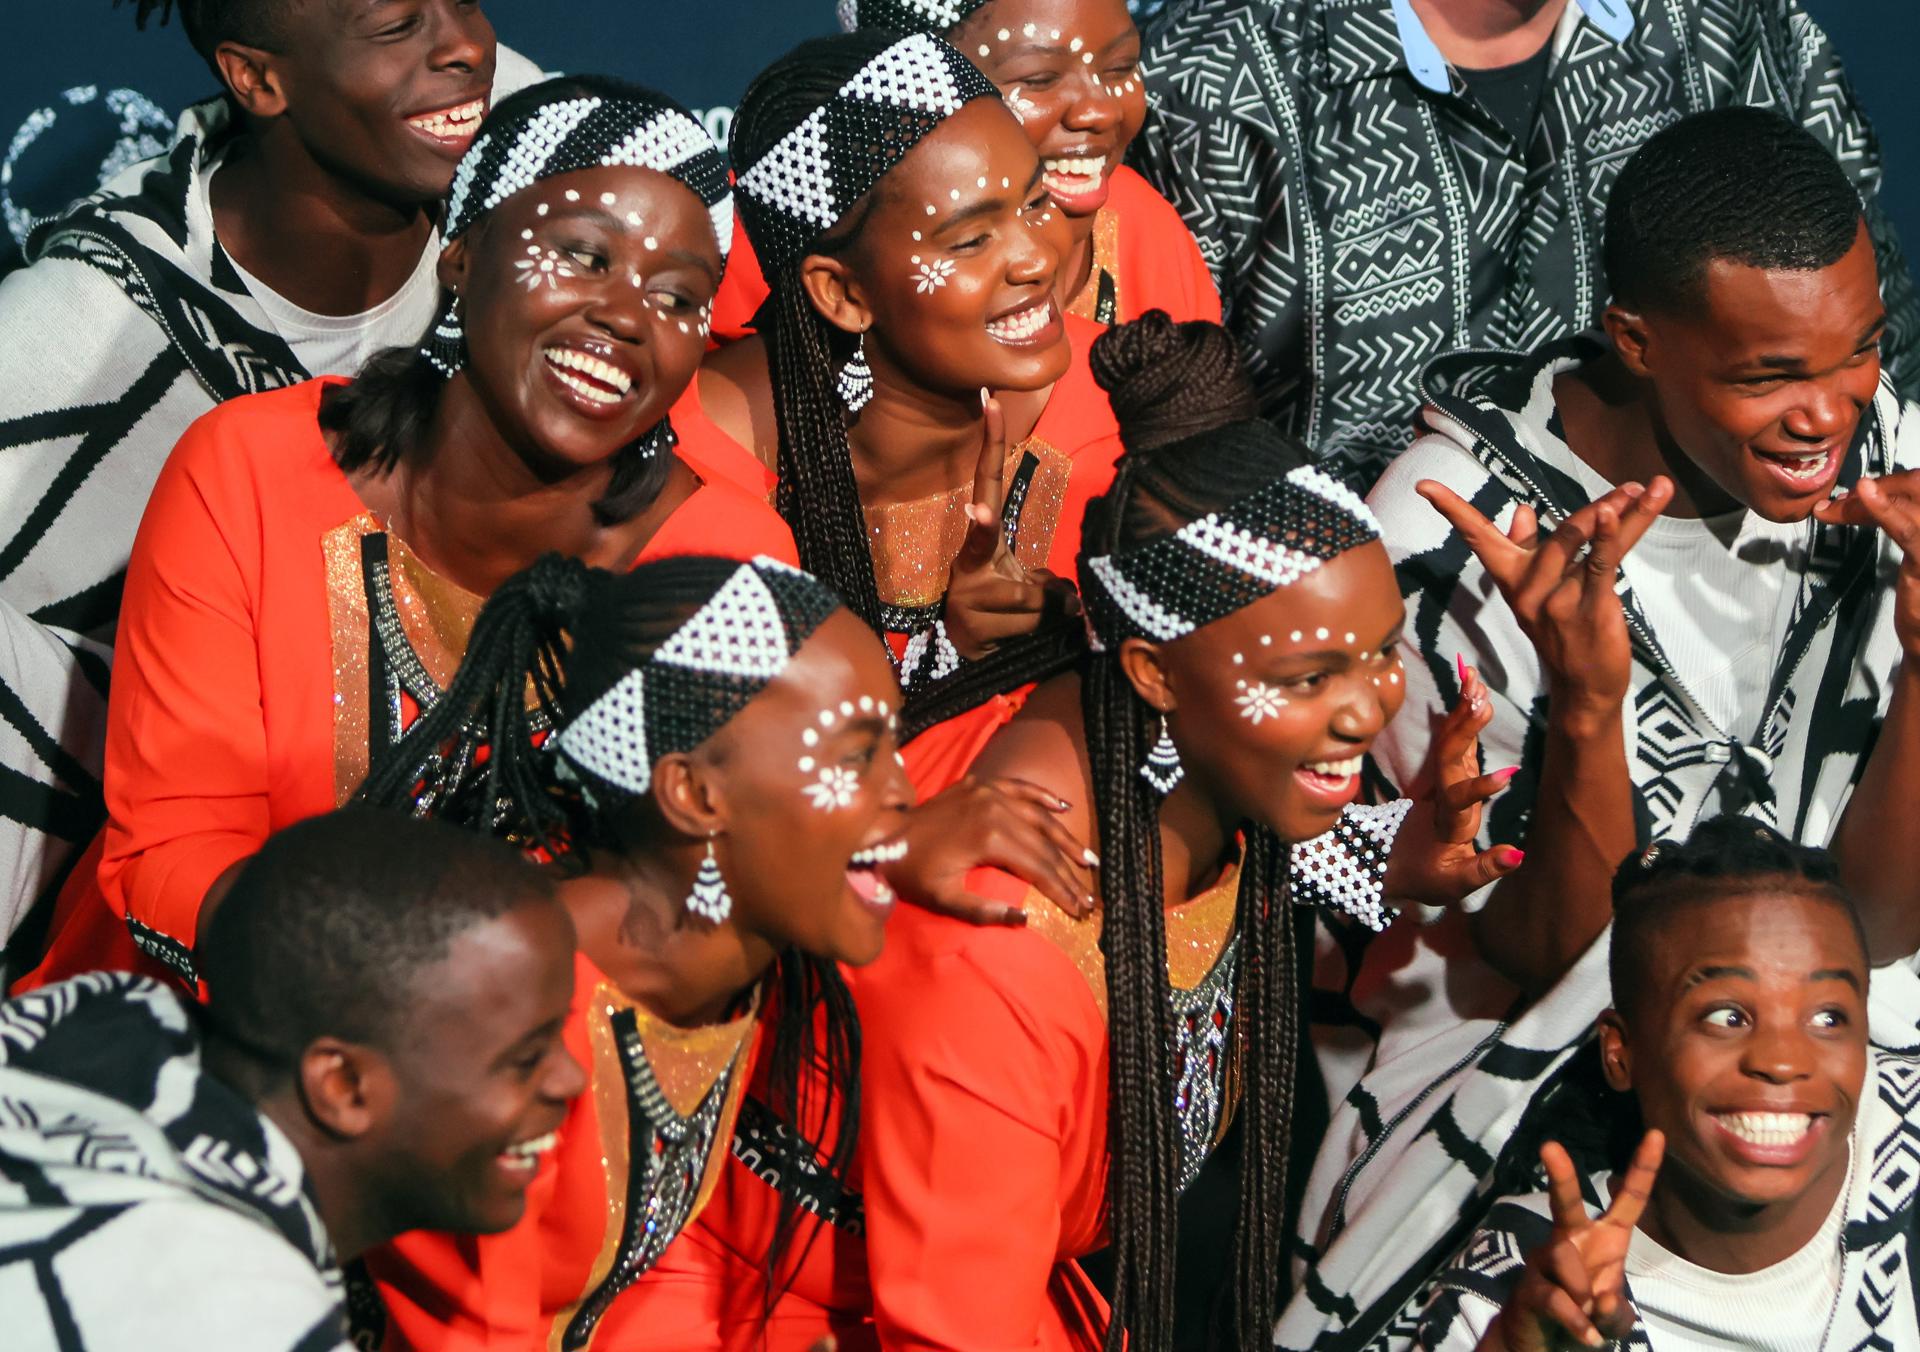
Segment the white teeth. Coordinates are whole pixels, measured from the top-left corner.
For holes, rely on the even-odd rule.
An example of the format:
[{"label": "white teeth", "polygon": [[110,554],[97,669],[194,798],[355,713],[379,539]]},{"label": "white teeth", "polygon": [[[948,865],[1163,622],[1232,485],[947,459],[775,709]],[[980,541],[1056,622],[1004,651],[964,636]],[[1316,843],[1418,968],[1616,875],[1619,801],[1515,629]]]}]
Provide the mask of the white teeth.
[{"label": "white teeth", "polygon": [[882,880],[876,879],[873,900],[874,905],[889,905],[895,900],[895,895],[887,884]]},{"label": "white teeth", "polygon": [[[564,347],[553,347],[545,350],[543,355],[569,387],[581,390],[603,403],[613,403],[630,391],[632,384],[631,376],[616,366],[588,354]],[[568,370],[579,372],[614,388],[618,393],[610,395],[585,383],[571,379],[566,374]]]},{"label": "white teeth", "polygon": [[[1069,190],[1082,189],[1101,180],[1104,176],[1108,160],[1105,155],[1095,157],[1063,157],[1049,158],[1043,161],[1045,177],[1050,180],[1058,180],[1061,186]],[[1050,182],[1049,187],[1055,186]]]},{"label": "white teeth", "polygon": [[1791,1146],[1802,1139],[1811,1129],[1813,1118],[1807,1113],[1724,1113],[1715,1115],[1717,1121],[1732,1134],[1746,1142],[1765,1147]]},{"label": "white teeth", "polygon": [[463,105],[433,113],[425,114],[408,119],[410,124],[437,137],[448,138],[465,135],[472,130],[485,111],[485,100],[476,100]]},{"label": "white teeth", "polygon": [[906,856],[908,849],[908,842],[903,838],[890,842],[886,842],[858,852],[849,858],[850,867],[866,867],[898,861]]},{"label": "white teeth", "polygon": [[1039,305],[1018,313],[1005,319],[989,322],[986,327],[992,337],[1004,343],[1019,343],[1030,339],[1041,331],[1051,322],[1053,315],[1053,303],[1049,300]]},{"label": "white teeth", "polygon": [[1308,763],[1303,767],[1317,774],[1333,778],[1347,778],[1358,774],[1362,767],[1364,757],[1356,756],[1339,760]]},{"label": "white teeth", "polygon": [[533,1162],[557,1144],[559,1132],[553,1131],[540,1137],[510,1145],[501,1153],[505,1156],[522,1162]]},{"label": "white teeth", "polygon": [[1773,457],[1787,475],[1793,479],[1811,480],[1820,476],[1827,466],[1828,457],[1824,455],[1790,458],[1784,457]]}]

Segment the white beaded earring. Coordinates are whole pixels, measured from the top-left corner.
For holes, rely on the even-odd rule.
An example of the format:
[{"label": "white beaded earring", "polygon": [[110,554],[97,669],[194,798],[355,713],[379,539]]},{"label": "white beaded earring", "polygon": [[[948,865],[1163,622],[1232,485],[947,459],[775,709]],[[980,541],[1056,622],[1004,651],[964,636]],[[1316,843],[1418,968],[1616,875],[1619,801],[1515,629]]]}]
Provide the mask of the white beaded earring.
[{"label": "white beaded earring", "polygon": [[1159,795],[1164,797],[1171,793],[1184,776],[1184,770],[1177,748],[1171,738],[1167,716],[1162,712],[1158,740],[1149,751],[1145,763],[1140,766],[1140,774]]},{"label": "white beaded earring", "polygon": [[839,371],[836,383],[840,398],[850,412],[858,414],[871,399],[873,392],[873,375],[864,353],[864,330],[859,336],[855,352],[848,362]]},{"label": "white beaded earring", "polygon": [[724,921],[731,912],[732,901],[717,863],[711,834],[707,839],[705,856],[699,867],[686,903],[687,909],[694,914],[716,925]]}]

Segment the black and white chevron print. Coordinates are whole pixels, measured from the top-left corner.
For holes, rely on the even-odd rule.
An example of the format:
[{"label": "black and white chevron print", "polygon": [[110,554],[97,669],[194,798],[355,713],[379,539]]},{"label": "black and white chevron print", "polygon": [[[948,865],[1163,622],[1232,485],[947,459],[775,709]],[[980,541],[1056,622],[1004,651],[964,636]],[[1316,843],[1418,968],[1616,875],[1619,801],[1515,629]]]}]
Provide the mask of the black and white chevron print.
[{"label": "black and white chevron print", "polygon": [[1454,346],[1525,350],[1594,322],[1607,297],[1597,263],[1606,193],[1622,162],[1659,129],[1689,112],[1735,103],[1772,107],[1797,118],[1832,148],[1865,195],[1891,312],[1886,364],[1902,394],[1920,395],[1920,312],[1905,262],[1877,202],[1880,153],[1829,42],[1797,0],[1628,0],[1638,26],[1617,46],[1570,5],[1531,140],[1519,144],[1456,78],[1449,95],[1422,89],[1405,67],[1390,0],[1190,0],[1154,23],[1144,66],[1152,104],[1135,156],[1143,172],[1183,212],[1216,276],[1229,325],[1251,351],[1267,412],[1344,467],[1363,490],[1411,439],[1423,361]]}]

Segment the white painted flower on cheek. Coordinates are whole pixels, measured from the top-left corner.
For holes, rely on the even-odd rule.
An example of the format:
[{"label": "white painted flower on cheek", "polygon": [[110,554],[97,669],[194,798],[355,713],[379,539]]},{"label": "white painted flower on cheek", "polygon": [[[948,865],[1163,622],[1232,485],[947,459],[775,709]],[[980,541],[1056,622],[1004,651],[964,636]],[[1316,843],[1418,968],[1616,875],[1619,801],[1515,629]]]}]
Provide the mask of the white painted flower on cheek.
[{"label": "white painted flower on cheek", "polygon": [[517,279],[531,291],[537,290],[543,281],[550,287],[557,287],[559,278],[573,278],[575,274],[565,255],[554,249],[542,249],[536,245],[528,247],[527,256],[516,261]]},{"label": "white painted flower on cheek", "polygon": [[858,787],[858,779],[851,770],[837,765],[819,768],[816,782],[803,788],[814,808],[824,811],[843,809],[851,806]]},{"label": "white painted flower on cheek", "polygon": [[1264,718],[1277,718],[1281,710],[1288,702],[1277,689],[1262,682],[1243,687],[1243,692],[1236,699],[1241,715],[1257,726]]},{"label": "white painted flower on cheek", "polygon": [[945,286],[955,269],[955,261],[948,259],[937,259],[931,262],[918,262],[915,284],[916,294],[925,295]]},{"label": "white painted flower on cheek", "polygon": [[1005,93],[1004,100],[1019,122],[1023,125],[1041,112],[1039,105],[1025,97],[1021,86],[1016,85]]}]

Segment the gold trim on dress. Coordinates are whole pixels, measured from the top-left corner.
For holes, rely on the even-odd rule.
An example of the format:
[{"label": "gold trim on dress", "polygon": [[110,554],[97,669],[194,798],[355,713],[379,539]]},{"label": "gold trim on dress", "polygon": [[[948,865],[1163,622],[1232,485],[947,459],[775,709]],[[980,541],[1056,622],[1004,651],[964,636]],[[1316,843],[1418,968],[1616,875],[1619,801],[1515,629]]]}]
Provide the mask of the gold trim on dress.
[{"label": "gold trim on dress", "polygon": [[1099,323],[1100,279],[1103,272],[1112,279],[1116,316],[1124,313],[1124,299],[1120,292],[1119,248],[1119,216],[1110,208],[1102,208],[1096,214],[1092,233],[1093,259],[1086,282],[1067,308],[1069,314]]}]

